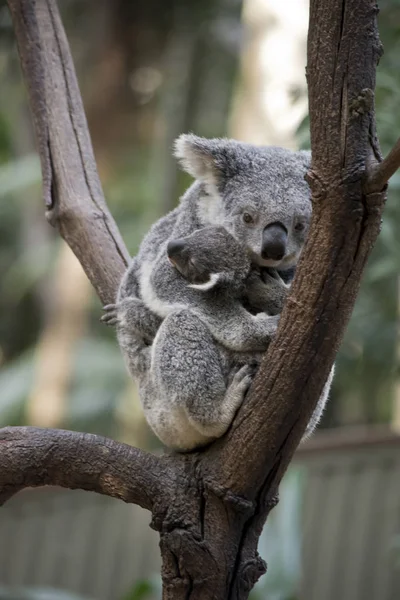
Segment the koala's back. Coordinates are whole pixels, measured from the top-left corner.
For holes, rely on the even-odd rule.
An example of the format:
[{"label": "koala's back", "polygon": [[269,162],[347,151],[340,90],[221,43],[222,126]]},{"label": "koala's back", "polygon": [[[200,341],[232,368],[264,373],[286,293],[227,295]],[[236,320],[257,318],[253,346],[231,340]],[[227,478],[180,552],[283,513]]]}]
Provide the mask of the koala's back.
[{"label": "koala's back", "polygon": [[191,199],[199,193],[201,186],[198,182],[190,187],[181,199],[180,203],[176,208],[153,224],[141,243],[137,257],[140,263],[155,260],[166,243],[170,239],[184,236],[201,227],[197,215],[195,203]]},{"label": "koala's back", "polygon": [[148,232],[143,239],[137,256],[140,262],[144,260],[154,260],[158,254],[162,245],[173,233],[176,223],[179,218],[181,207],[179,206],[153,224]]},{"label": "koala's back", "polygon": [[142,298],[140,291],[140,276],[143,263],[154,263],[161,249],[164,245],[165,240],[171,236],[180,213],[180,207],[178,207],[163,217],[153,224],[141,243],[138,254],[132,260],[121,282],[118,294],[119,301],[126,297],[131,296]]},{"label": "koala's back", "polygon": [[180,203],[176,208],[153,224],[141,243],[138,253],[132,260],[121,282],[118,294],[119,300],[129,296],[135,296],[146,301],[142,293],[140,280],[144,277],[148,277],[159,262],[163,262],[163,256],[166,251],[167,242],[171,239],[184,236],[201,227],[197,214],[195,198],[193,196],[197,197],[202,186],[197,182],[192,185],[183,196]]}]

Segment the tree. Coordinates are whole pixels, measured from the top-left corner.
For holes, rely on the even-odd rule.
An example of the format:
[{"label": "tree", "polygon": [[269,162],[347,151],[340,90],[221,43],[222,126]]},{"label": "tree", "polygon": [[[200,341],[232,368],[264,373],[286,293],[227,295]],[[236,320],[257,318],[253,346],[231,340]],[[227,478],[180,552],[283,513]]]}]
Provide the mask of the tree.
[{"label": "tree", "polygon": [[[204,451],[185,455],[167,454],[159,457],[117,442],[87,434],[22,427],[0,430],[0,500],[4,502],[24,487],[50,484],[93,491],[138,504],[152,512],[152,527],[161,533],[163,599],[244,599],[267,566],[257,553],[257,541],[268,514],[277,501],[278,485],[300,440],[326,380],[353,307],[365,263],[379,231],[388,180],[400,163],[400,141],[382,162],[375,130],[374,107],[375,69],[382,51],[376,24],[377,8],[373,0],[311,0],[307,74],[309,90],[312,166],[307,176],[313,196],[313,219],[308,241],[276,336],[267,353],[247,397],[228,433]],[[68,45],[54,0],[8,0],[34,119],[42,168],[46,215],[74,251],[104,305],[114,300],[118,283],[128,261],[127,252],[103,198]]]}]

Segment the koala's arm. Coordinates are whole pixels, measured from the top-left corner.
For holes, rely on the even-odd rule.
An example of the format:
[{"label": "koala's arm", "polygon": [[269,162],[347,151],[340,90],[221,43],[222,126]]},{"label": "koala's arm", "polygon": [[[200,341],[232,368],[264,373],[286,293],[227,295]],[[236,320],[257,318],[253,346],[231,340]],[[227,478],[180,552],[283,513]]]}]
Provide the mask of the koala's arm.
[{"label": "koala's arm", "polygon": [[107,324],[116,326],[117,332],[117,338],[128,370],[131,375],[140,379],[150,368],[150,362],[151,346],[162,320],[149,310],[139,298],[128,297],[121,300],[116,305],[109,305],[105,307],[106,315],[101,319]]},{"label": "koala's arm", "polygon": [[133,356],[133,347],[139,352],[143,345],[151,345],[161,323],[161,319],[149,309],[146,306],[143,301],[139,299],[140,290],[139,285],[139,261],[138,257],[134,257],[131,262],[123,277],[118,291],[117,302],[115,305],[109,305],[106,309],[107,313],[102,320],[108,324],[117,326],[117,335],[123,353],[130,356],[129,360],[130,364],[139,363]]},{"label": "koala's arm", "polygon": [[244,306],[254,313],[264,312],[270,315],[276,315],[281,313],[289,291],[290,286],[284,282],[275,270],[271,269],[260,274],[257,270],[251,271],[245,283]]},{"label": "koala's arm", "polygon": [[236,352],[262,352],[267,349],[271,340],[277,329],[279,319],[279,315],[270,316],[265,313],[260,313],[256,315],[252,315],[237,301],[231,302],[216,302],[212,304],[205,310],[204,306],[191,309],[208,327],[214,339],[227,349]]},{"label": "koala's arm", "polygon": [[117,302],[118,302],[127,297],[139,297],[139,259],[136,255],[136,257],[132,258],[131,262],[128,267],[123,276],[118,290],[117,298]]}]

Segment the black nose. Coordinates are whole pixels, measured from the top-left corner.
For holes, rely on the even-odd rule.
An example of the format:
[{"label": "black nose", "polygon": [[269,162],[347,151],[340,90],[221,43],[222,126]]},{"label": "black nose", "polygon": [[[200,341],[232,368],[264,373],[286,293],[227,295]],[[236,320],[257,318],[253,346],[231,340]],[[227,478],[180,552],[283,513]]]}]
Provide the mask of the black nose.
[{"label": "black nose", "polygon": [[263,232],[261,257],[264,259],[278,261],[284,257],[286,252],[287,234],[286,228],[280,223],[273,223],[265,228]]},{"label": "black nose", "polygon": [[167,247],[167,253],[169,258],[172,258],[177,257],[181,254],[184,249],[186,244],[185,243],[182,239],[176,239],[168,242]]}]

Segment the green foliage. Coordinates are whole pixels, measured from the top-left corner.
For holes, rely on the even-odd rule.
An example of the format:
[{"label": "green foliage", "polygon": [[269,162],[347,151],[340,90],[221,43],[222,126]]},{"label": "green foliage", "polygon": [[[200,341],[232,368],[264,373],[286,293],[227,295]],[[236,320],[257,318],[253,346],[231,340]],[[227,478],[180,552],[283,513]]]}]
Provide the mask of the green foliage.
[{"label": "green foliage", "polygon": [[122,600],[155,600],[161,597],[161,578],[159,577],[148,580],[143,580],[137,581],[133,587],[128,593]]},{"label": "green foliage", "polygon": [[[9,161],[0,166],[0,197],[3,205],[6,196],[13,193],[19,194],[26,189],[33,185],[41,182],[40,160],[36,154],[28,154],[25,157]],[[3,140],[1,140],[1,119],[0,122],[0,148]],[[3,145],[3,152],[6,153]]]},{"label": "green foliage", "polygon": [[399,534],[394,537],[392,546],[391,548],[392,554],[394,558],[396,567],[400,570],[400,534]]},{"label": "green foliage", "polygon": [[22,417],[26,398],[32,382],[33,376],[33,357],[31,352],[27,352],[12,363],[0,372],[0,389],[3,391],[0,395],[0,423],[11,425],[17,424]]}]

